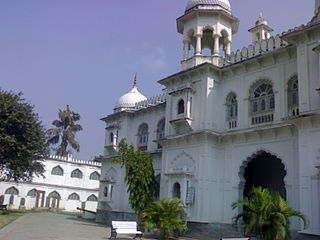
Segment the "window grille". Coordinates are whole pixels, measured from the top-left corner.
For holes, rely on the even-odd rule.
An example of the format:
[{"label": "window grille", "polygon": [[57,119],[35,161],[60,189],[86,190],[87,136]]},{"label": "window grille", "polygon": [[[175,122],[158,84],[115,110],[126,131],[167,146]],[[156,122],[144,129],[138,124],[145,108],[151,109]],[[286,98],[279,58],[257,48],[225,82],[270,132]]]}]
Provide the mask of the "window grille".
[{"label": "window grille", "polygon": [[148,143],[148,125],[144,123],[143,125],[142,123],[138,129],[138,145],[140,146],[145,145],[145,147]]},{"label": "window grille", "polygon": [[5,192],[5,194],[16,195],[20,194],[19,193],[18,189],[14,187],[12,187],[8,188]]},{"label": "window grille", "polygon": [[87,198],[87,201],[92,201],[97,202],[98,200],[98,198],[93,194],[91,195]]},{"label": "window grille", "polygon": [[78,169],[76,169],[71,172],[71,177],[73,178],[77,178],[81,179],[83,177],[83,173]]},{"label": "window grille", "polygon": [[73,193],[69,195],[68,198],[70,200],[80,200],[80,196],[76,193]]},{"label": "window grille", "polygon": [[59,166],[57,166],[53,168],[51,172],[52,175],[56,175],[63,176],[64,172],[62,168]]},{"label": "window grille", "polygon": [[265,123],[274,121],[274,117],[273,115],[275,107],[275,102],[274,93],[272,87],[272,85],[268,83],[262,83],[257,87],[253,90],[250,98],[251,112],[251,123],[252,125]]},{"label": "window grille", "polygon": [[95,171],[96,172],[91,173],[89,179],[92,180],[100,180],[100,174],[99,173]]}]

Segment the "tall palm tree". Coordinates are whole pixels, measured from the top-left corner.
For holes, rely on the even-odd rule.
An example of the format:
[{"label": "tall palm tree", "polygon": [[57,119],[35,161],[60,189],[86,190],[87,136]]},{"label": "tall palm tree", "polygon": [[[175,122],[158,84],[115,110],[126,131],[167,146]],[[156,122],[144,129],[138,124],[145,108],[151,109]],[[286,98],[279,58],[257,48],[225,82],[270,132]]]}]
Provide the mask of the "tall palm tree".
[{"label": "tall palm tree", "polygon": [[55,120],[51,123],[56,127],[50,129],[46,131],[48,138],[48,144],[57,144],[61,140],[60,144],[56,150],[56,154],[62,156],[67,156],[70,151],[67,150],[68,144],[75,150],[79,153],[80,147],[79,143],[75,139],[76,132],[81,131],[82,127],[81,125],[74,123],[80,119],[80,115],[70,110],[69,105],[67,105],[66,110],[59,110],[59,120]]},{"label": "tall palm tree", "polygon": [[302,219],[304,223],[305,228],[308,224],[305,216],[298,211],[296,211],[289,207],[287,202],[282,198],[278,192],[271,192],[267,189],[257,188],[253,187],[250,192],[248,197],[245,197],[232,205],[233,209],[243,205],[244,210],[234,217],[234,223],[236,226],[240,223],[243,227],[246,235],[256,235],[261,240],[287,240],[291,239],[290,232],[290,224],[289,217],[298,217]]}]

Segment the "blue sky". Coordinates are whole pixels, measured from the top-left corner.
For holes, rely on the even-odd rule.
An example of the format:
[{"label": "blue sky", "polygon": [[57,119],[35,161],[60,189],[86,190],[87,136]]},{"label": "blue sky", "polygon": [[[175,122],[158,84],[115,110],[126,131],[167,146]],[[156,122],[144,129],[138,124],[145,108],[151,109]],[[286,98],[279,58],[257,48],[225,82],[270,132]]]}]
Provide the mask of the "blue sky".
[{"label": "blue sky", "polygon": [[[162,88],[157,81],[180,70],[180,62],[182,54],[182,37],[176,31],[176,18],[183,14],[187,0],[39,0],[0,0],[0,88],[17,92],[23,92],[25,97],[35,108],[46,128],[50,128],[52,120],[57,119],[58,109],[64,109],[67,104],[82,116],[80,123],[85,129],[76,136],[82,148],[80,152],[73,154],[80,159],[90,159],[103,152],[105,125],[99,119],[111,113],[117,99],[129,90],[135,73],[138,72],[138,85],[140,92],[149,97],[159,94]],[[239,31],[233,38],[232,50],[236,50],[251,43],[251,35],[247,30],[253,26],[261,11],[274,31],[274,35],[308,22],[313,15],[314,1],[282,0],[261,1],[257,0],[230,0],[234,14],[240,21]]]}]

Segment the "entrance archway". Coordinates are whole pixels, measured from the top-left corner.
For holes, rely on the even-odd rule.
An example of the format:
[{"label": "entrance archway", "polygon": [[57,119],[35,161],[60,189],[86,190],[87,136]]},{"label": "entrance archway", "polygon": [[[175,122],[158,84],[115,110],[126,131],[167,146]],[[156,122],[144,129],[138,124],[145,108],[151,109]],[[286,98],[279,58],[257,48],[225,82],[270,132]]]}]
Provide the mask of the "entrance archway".
[{"label": "entrance archway", "polygon": [[281,160],[277,157],[265,151],[261,151],[249,158],[243,172],[242,171],[244,181],[244,185],[243,196],[248,196],[251,187],[261,187],[269,189],[270,191],[274,191],[278,192],[286,201],[286,191],[284,179],[286,175],[285,167]]}]

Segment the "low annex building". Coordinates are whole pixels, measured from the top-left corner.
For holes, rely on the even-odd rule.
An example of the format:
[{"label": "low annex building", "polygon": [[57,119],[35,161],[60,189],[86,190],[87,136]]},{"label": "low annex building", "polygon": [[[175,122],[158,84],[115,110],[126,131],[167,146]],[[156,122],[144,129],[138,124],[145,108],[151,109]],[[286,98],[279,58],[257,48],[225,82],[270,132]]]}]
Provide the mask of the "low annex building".
[{"label": "low annex building", "polygon": [[101,171],[101,163],[94,161],[87,161],[74,159],[71,154],[67,157],[64,157],[51,155],[50,157],[43,160],[45,168],[44,178],[35,176],[31,182],[21,182],[17,183],[13,182],[0,182],[0,204],[7,204],[11,209],[23,208],[27,209],[38,208],[46,208],[59,209],[69,211],[75,211],[77,207],[86,209],[96,211],[98,200],[99,183]]},{"label": "low annex building", "polygon": [[[135,80],[131,91],[123,96],[117,101],[113,113],[102,119],[106,124],[106,138],[97,214],[99,219],[110,220],[109,215],[120,220],[132,213],[128,200],[127,186],[124,182],[125,172],[123,168],[111,160],[118,155],[118,143],[123,138],[137,147],[152,154],[156,177],[160,185],[159,198],[170,197],[179,197],[184,203],[188,222],[230,224],[237,210],[231,210],[231,204],[246,195],[252,186],[262,186],[278,192],[287,200],[290,206],[306,215],[310,221],[310,227],[303,231],[314,234],[320,234],[320,185],[319,181],[320,155],[320,6],[320,0],[316,0],[315,13],[310,22],[276,36],[271,35],[273,30],[261,16],[249,31],[252,36],[252,43],[248,46],[231,53],[232,37],[238,30],[239,20],[233,15],[231,6],[228,0],[190,0],[187,4],[184,14],[177,19],[177,30],[183,37],[183,57],[181,61],[181,71],[158,81],[164,88],[164,92],[158,96],[146,99],[139,91]],[[292,223],[294,229],[301,230],[301,223],[297,221]]]}]

